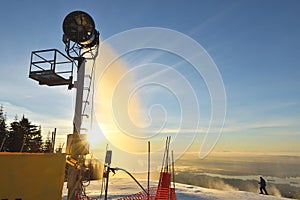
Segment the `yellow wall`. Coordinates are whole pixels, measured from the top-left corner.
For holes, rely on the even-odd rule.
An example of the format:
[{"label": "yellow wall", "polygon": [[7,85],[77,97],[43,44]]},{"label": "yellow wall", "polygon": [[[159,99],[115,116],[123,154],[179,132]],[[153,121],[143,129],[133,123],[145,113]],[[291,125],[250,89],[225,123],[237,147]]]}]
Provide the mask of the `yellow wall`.
[{"label": "yellow wall", "polygon": [[36,153],[32,154],[28,153],[0,153],[0,200],[4,199],[13,200],[17,199],[28,200],[61,200],[64,177],[65,167],[65,154],[44,154]]}]

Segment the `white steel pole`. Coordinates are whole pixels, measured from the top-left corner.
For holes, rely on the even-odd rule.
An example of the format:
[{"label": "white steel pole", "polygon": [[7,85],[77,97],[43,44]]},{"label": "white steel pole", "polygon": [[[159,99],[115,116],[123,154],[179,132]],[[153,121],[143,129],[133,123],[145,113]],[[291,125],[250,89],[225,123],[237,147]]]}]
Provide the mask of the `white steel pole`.
[{"label": "white steel pole", "polygon": [[[71,144],[71,156],[76,160],[78,160],[80,153],[78,149],[82,148],[78,145],[80,145],[80,138],[79,138],[82,120],[82,115],[83,93],[84,88],[85,66],[85,60],[82,56],[78,63],[77,79],[75,83],[74,82],[74,86],[76,89],[76,94],[75,111],[73,121],[73,138]],[[75,164],[75,166],[69,166],[68,173],[68,200],[74,200],[76,192],[81,193],[81,183],[80,176],[81,178],[80,172],[81,174],[80,168],[78,169]]]},{"label": "white steel pole", "polygon": [[80,130],[82,121],[82,114],[83,96],[84,83],[85,71],[85,59],[83,58],[81,59],[83,60],[78,63],[80,64],[79,66],[77,74],[77,80],[74,84],[74,86],[76,89],[76,96],[75,111],[73,121],[73,134],[80,134]]}]

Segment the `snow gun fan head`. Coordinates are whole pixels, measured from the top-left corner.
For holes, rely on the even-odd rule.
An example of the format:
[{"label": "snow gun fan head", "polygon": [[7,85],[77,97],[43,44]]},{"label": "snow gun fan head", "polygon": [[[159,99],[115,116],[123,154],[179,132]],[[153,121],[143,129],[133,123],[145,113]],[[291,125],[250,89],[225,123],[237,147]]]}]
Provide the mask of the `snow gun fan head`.
[{"label": "snow gun fan head", "polygon": [[99,44],[99,32],[95,29],[95,25],[94,21],[91,16],[86,13],[82,11],[73,11],[66,16],[63,22],[63,23],[64,40],[70,40],[80,45],[85,48],[90,48],[94,46]]}]

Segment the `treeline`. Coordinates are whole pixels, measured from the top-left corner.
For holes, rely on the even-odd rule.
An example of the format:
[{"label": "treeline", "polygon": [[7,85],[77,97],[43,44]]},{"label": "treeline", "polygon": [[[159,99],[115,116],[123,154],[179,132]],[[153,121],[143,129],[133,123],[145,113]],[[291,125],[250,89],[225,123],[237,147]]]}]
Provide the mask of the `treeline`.
[{"label": "treeline", "polygon": [[4,106],[0,105],[0,152],[27,152],[34,153],[51,152],[52,148],[52,142],[48,135],[47,140],[43,141],[41,133],[41,126],[38,126],[31,123],[27,117],[23,116],[19,121],[16,117],[9,127],[6,122],[6,118],[4,114],[3,107]]}]

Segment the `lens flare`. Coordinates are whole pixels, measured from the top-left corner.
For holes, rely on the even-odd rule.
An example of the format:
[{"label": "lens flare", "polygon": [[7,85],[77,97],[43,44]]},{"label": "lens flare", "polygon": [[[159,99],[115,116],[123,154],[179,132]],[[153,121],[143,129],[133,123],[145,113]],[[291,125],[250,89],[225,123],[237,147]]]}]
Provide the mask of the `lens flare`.
[{"label": "lens flare", "polygon": [[[100,48],[99,55],[95,61],[96,65],[94,77],[94,107],[92,114],[93,122],[89,133],[93,144],[92,149],[94,154],[105,152],[106,146],[113,151],[113,164],[129,169],[133,169],[137,172],[145,171],[147,166],[147,142],[152,141],[151,162],[152,169],[158,169],[161,164],[161,159],[164,152],[164,142],[168,134],[172,136],[170,147],[174,150],[175,159],[183,155],[194,141],[197,135],[201,134],[204,138],[199,152],[200,158],[205,157],[212,150],[219,138],[224,124],[226,107],[226,96],[222,78],[214,62],[201,45],[186,35],[169,29],[148,27],[126,31],[115,35],[102,42]],[[206,125],[200,126],[200,103],[207,96],[209,106],[204,105],[208,117],[204,121]],[[149,57],[144,54],[149,48],[157,51]],[[199,87],[199,80],[203,80],[204,87]],[[132,159],[136,162],[127,162]],[[203,95],[205,89],[207,94]]]}]

